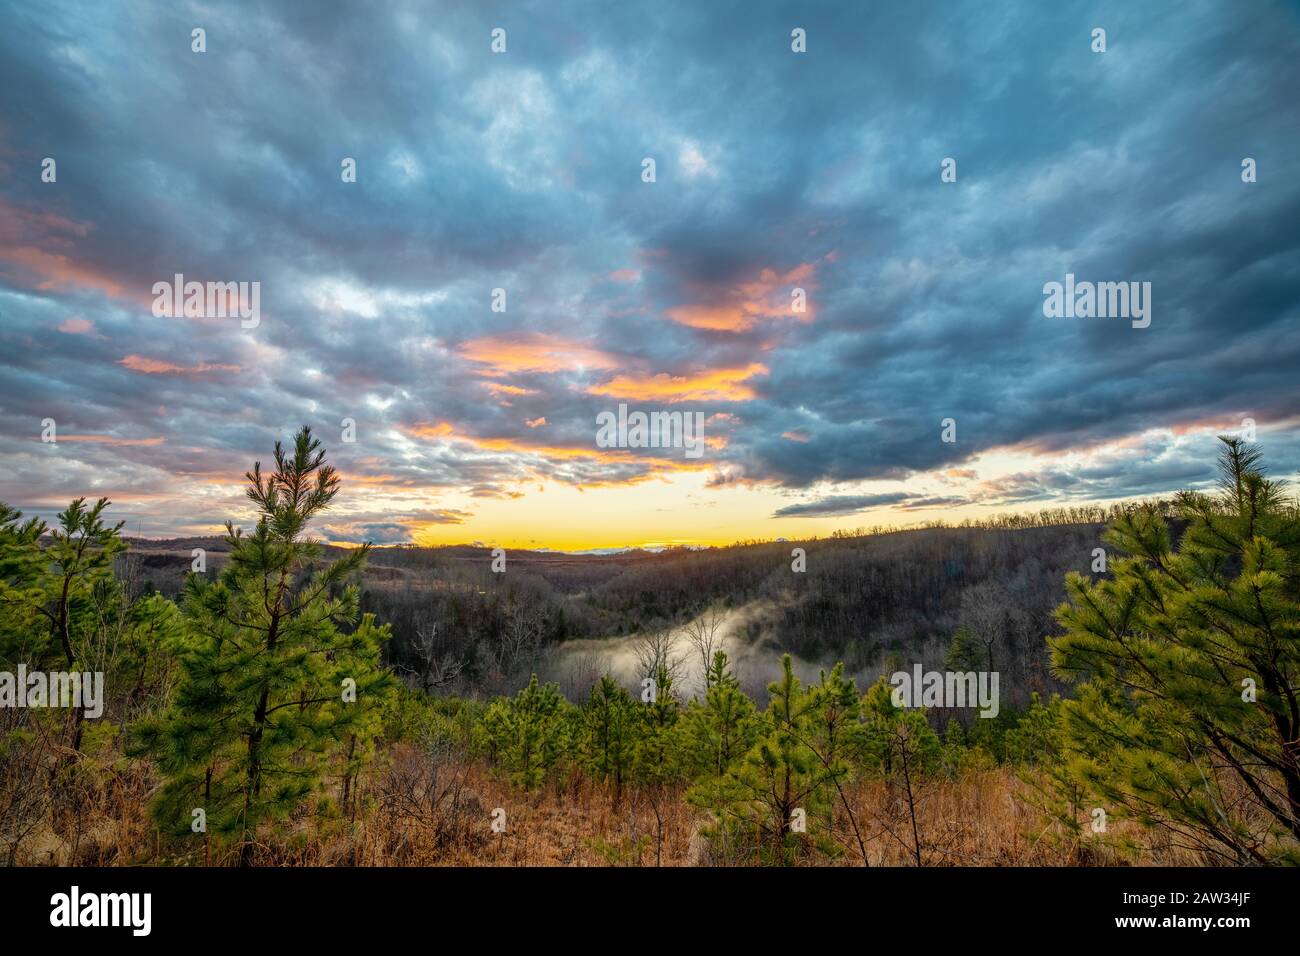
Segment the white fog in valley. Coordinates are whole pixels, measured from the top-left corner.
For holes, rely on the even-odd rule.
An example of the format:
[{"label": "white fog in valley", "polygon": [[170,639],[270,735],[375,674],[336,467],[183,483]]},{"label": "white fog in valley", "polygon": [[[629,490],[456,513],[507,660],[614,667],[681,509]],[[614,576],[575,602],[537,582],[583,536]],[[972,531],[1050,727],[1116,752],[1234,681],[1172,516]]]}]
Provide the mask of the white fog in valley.
[{"label": "white fog in valley", "polygon": [[[539,667],[539,678],[556,682],[571,701],[584,700],[599,677],[607,672],[638,697],[648,651],[656,645],[648,632],[646,633],[567,641],[551,649]],[[712,630],[714,647],[727,653],[731,669],[748,695],[765,702],[767,685],[779,676],[781,651],[771,638],[771,622],[780,609],[769,599],[759,599],[735,608],[716,611],[720,618]],[[675,674],[675,690],[682,699],[704,694],[704,661],[690,633],[709,633],[709,611],[674,628],[657,642]],[[819,670],[826,665],[794,656],[795,673],[803,681],[817,681]]]}]

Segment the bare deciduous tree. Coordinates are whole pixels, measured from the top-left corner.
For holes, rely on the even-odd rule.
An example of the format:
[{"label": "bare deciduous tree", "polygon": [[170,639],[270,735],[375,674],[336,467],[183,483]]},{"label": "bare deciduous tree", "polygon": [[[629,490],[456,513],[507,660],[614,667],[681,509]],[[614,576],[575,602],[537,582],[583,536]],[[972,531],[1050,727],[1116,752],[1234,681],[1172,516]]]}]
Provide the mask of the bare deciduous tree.
[{"label": "bare deciduous tree", "polygon": [[426,619],[416,629],[414,638],[410,643],[410,651],[415,663],[414,667],[398,664],[398,669],[414,678],[425,694],[455,681],[463,668],[463,660],[457,656],[444,651],[445,642],[438,639],[438,625]]},{"label": "bare deciduous tree", "polygon": [[522,676],[536,668],[545,630],[545,617],[541,607],[533,603],[518,601],[509,606],[498,642],[493,650],[495,670],[508,682],[516,676]]},{"label": "bare deciduous tree", "polygon": [[638,678],[656,680],[661,671],[666,672],[673,682],[677,682],[685,665],[686,655],[677,649],[679,634],[669,623],[662,621],[653,621],[636,640],[633,647],[638,667]]},{"label": "bare deciduous tree", "polygon": [[724,625],[728,616],[726,610],[718,605],[711,605],[684,626],[683,631],[688,642],[700,664],[702,691],[708,693],[710,668],[716,652],[723,649]]}]

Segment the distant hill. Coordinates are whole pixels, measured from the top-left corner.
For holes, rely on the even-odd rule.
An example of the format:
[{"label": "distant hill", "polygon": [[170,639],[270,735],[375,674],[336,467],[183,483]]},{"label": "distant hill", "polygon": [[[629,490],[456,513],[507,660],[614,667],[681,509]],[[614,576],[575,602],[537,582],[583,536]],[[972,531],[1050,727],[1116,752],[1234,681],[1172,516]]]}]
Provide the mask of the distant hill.
[{"label": "distant hill", "polygon": [[[606,554],[571,554],[552,551],[508,550],[505,574],[492,573],[492,549],[469,545],[376,547],[361,578],[363,607],[394,627],[388,655],[399,663],[410,658],[421,636],[436,635],[437,654],[462,662],[463,681],[518,680],[513,670],[539,668],[548,648],[570,641],[614,640],[665,624],[680,624],[710,605],[746,609],[742,638],[812,663],[843,660],[853,673],[872,676],[896,661],[941,667],[959,626],[977,632],[1013,696],[1052,689],[1043,638],[1054,630],[1053,609],[1064,600],[1064,577],[1071,570],[1089,574],[1104,526],[1098,521],[1007,527],[942,527],[837,536],[820,540],[763,542],[705,549],[629,550]],[[185,538],[166,541],[134,540],[124,562],[139,587],[177,595],[190,568],[191,548],[206,548],[208,574],[218,573],[227,558],[220,538]],[[793,548],[806,552],[806,571],[791,570]],[[326,546],[327,559],[344,549]]]}]

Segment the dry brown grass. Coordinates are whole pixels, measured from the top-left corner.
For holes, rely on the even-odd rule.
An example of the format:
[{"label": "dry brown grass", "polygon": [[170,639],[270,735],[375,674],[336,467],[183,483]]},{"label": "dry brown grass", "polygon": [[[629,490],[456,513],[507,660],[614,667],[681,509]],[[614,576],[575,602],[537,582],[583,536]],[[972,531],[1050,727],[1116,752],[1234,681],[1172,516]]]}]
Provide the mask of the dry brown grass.
[{"label": "dry brown grass", "polygon": [[[1160,858],[1151,848],[1136,855],[1120,853],[1113,845],[1118,841],[1142,843],[1149,836],[1134,823],[1112,820],[1105,836],[1091,834],[1085,815],[1079,816],[1085,836],[1077,839],[1049,820],[1033,802],[1031,789],[1010,770],[1001,768],[966,772],[956,779],[941,778],[924,782],[917,788],[915,837],[905,794],[880,780],[863,781],[849,788],[849,803],[863,831],[869,866],[917,866],[917,842],[922,866],[1046,866],[1113,865],[1163,863],[1168,865],[1193,864],[1193,859]],[[847,813],[837,813],[837,836],[846,849],[842,863],[862,865],[862,855],[847,825]]]},{"label": "dry brown grass", "polygon": [[[531,794],[520,791],[483,764],[398,743],[359,782],[357,806],[340,810],[331,804],[301,816],[258,849],[258,864],[288,866],[609,866],[754,865],[760,860],[752,845],[723,851],[702,836],[711,818],[686,802],[683,788],[625,792],[617,805],[608,789],[576,774]],[[921,866],[1070,866],[1094,864],[1195,864],[1197,860],[1154,844],[1151,836],[1131,824],[1115,823],[1107,837],[1070,840],[1031,803],[1029,789],[1007,769],[995,768],[926,782],[917,789],[914,817],[902,791],[881,781],[860,781],[844,790],[870,866],[916,866],[918,836]],[[147,803],[158,781],[145,763],[87,757],[66,772],[54,796],[27,800],[30,816],[11,862],[32,865],[232,865],[236,848],[205,845],[202,834],[180,840],[161,837],[147,819]],[[865,861],[847,811],[841,803],[834,814],[833,833],[843,852],[833,855],[811,850],[801,856],[803,865],[860,866]],[[10,760],[0,775],[11,794],[23,780]],[[1140,850],[1120,855],[1110,844],[1127,836]],[[37,774],[29,774],[28,799],[44,787]],[[37,740],[28,759],[52,758]],[[492,826],[504,810],[504,831]]]}]

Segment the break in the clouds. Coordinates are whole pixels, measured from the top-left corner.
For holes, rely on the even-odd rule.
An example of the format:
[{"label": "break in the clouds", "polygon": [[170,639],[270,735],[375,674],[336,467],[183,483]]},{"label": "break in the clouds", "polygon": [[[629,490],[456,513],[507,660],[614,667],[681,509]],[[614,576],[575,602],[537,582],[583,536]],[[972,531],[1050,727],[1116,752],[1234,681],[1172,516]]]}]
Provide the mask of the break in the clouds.
[{"label": "break in the clouds", "polygon": [[[244,468],[303,422],[316,426],[346,481],[329,533],[339,540],[403,541],[433,527],[475,536],[489,511],[526,538],[559,489],[578,490],[627,522],[638,498],[677,488],[683,527],[743,494],[746,510],[698,539],[747,536],[769,520],[1151,495],[1208,480],[1211,436],[1253,418],[1275,469],[1297,468],[1300,179],[1300,24],[1293,4],[1101,3],[1091,5],[628,3],[601,10],[550,0],[504,4],[44,3],[0,12],[0,499],[44,514],[75,494],[109,494],[132,531],[163,535],[248,515],[238,487]],[[707,454],[695,461],[658,448],[597,448],[595,416],[619,406],[706,414]],[[1044,285],[1069,275],[1091,282],[1150,282],[1151,323],[1044,316]],[[153,315],[154,285],[178,274],[200,282],[259,282],[261,322]],[[578,528],[614,522],[595,505],[572,514]],[[58,445],[39,441],[44,419],[57,421]],[[807,30],[807,53],[790,51],[792,28]],[[507,53],[491,52],[492,28],[507,30]],[[1107,51],[1092,52],[1092,28],[1107,30]],[[956,182],[940,181],[943,159],[956,160]],[[1256,182],[1242,182],[1242,159],[1255,161]],[[205,30],[206,53],[192,51],[193,29]],[[41,180],[46,157],[57,161],[56,181]]]}]

